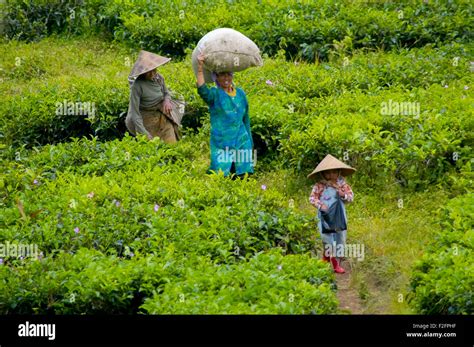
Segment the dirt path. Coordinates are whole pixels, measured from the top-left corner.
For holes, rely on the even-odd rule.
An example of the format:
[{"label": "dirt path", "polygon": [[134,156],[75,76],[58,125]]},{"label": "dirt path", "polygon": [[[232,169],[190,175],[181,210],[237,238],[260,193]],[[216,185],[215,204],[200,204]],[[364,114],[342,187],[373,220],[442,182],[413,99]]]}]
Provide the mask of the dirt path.
[{"label": "dirt path", "polygon": [[336,280],[338,289],[337,291],[337,295],[339,302],[339,308],[343,313],[356,314],[363,314],[364,312],[358,293],[356,289],[351,287],[351,276],[352,272],[351,265],[348,260],[341,262],[341,266],[347,271],[343,274],[336,274]]}]

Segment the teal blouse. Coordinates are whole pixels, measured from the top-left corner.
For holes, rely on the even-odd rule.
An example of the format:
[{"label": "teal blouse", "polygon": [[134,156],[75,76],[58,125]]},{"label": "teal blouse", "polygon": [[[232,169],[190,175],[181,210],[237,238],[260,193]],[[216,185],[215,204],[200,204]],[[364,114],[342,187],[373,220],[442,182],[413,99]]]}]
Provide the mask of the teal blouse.
[{"label": "teal blouse", "polygon": [[244,92],[241,88],[236,88],[236,94],[234,97],[229,95],[221,88],[214,87],[210,88],[204,84],[198,88],[198,93],[209,107],[210,113],[211,132],[210,139],[211,161],[209,171],[217,171],[222,170],[226,176],[230,174],[232,163],[235,163],[235,174],[240,175],[246,173],[253,173],[254,159],[253,150],[253,142],[250,129],[249,108],[247,98]]}]

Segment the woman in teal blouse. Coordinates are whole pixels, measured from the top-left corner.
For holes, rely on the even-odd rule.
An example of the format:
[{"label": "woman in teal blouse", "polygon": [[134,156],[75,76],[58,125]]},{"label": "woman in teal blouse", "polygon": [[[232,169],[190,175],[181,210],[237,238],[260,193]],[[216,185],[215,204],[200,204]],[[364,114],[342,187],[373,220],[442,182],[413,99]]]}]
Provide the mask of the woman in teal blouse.
[{"label": "woman in teal blouse", "polygon": [[249,108],[247,98],[244,92],[241,88],[237,88],[232,84],[233,77],[232,73],[226,72],[214,74],[215,80],[217,87],[208,88],[205,83],[203,72],[204,56],[200,55],[198,58],[199,66],[198,64],[197,84],[199,96],[209,105],[211,125],[210,147],[211,155],[211,163],[208,172],[215,172],[222,171],[226,177],[232,173],[242,177],[242,176],[253,173],[254,162],[253,151],[253,142],[250,129]]}]

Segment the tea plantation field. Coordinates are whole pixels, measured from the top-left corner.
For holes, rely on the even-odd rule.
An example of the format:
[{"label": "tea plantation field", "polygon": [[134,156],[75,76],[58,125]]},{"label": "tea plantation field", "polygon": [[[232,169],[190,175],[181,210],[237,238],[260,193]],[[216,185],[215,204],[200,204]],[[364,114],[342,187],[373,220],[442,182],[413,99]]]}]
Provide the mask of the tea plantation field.
[{"label": "tea plantation field", "polygon": [[[472,5],[468,2],[428,2],[408,1],[403,4],[325,1],[205,1],[198,5],[166,0],[162,3],[94,0],[79,5],[72,0],[61,3],[8,1],[4,7],[3,36],[0,46],[0,137],[1,159],[0,182],[0,251],[12,244],[37,245],[38,255],[24,257],[0,253],[0,314],[97,314],[320,314],[351,313],[338,306],[336,277],[329,265],[320,261],[321,240],[316,228],[316,210],[307,201],[313,182],[305,177],[328,152],[358,169],[349,179],[356,198],[348,207],[348,244],[364,245],[364,259],[347,259],[352,270],[350,285],[365,313],[474,314],[474,267],[472,263],[474,242],[473,147],[474,143],[473,80]],[[198,96],[189,56],[202,35],[217,27],[233,27],[252,38],[262,50],[265,65],[235,74],[234,82],[244,90],[249,98],[251,127],[257,152],[256,174],[247,180],[231,180],[220,175],[208,175],[210,126],[208,108]],[[172,92],[185,98],[188,107],[183,122],[183,140],[173,145],[129,135],[124,125],[129,93],[127,77],[141,47],[173,58],[171,62],[159,68]],[[96,112],[56,112],[65,103],[88,103]]]}]

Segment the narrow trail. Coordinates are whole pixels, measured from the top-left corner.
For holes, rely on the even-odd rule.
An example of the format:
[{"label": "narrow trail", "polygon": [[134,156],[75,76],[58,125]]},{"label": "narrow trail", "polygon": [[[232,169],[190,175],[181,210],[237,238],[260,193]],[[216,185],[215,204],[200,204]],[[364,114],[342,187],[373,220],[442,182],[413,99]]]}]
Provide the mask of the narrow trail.
[{"label": "narrow trail", "polygon": [[352,314],[363,314],[364,310],[362,306],[360,298],[356,289],[352,288],[351,285],[352,270],[350,262],[346,260],[341,262],[341,266],[347,271],[343,274],[336,274],[337,291],[337,295],[339,302],[339,308],[342,312],[346,312]]}]

